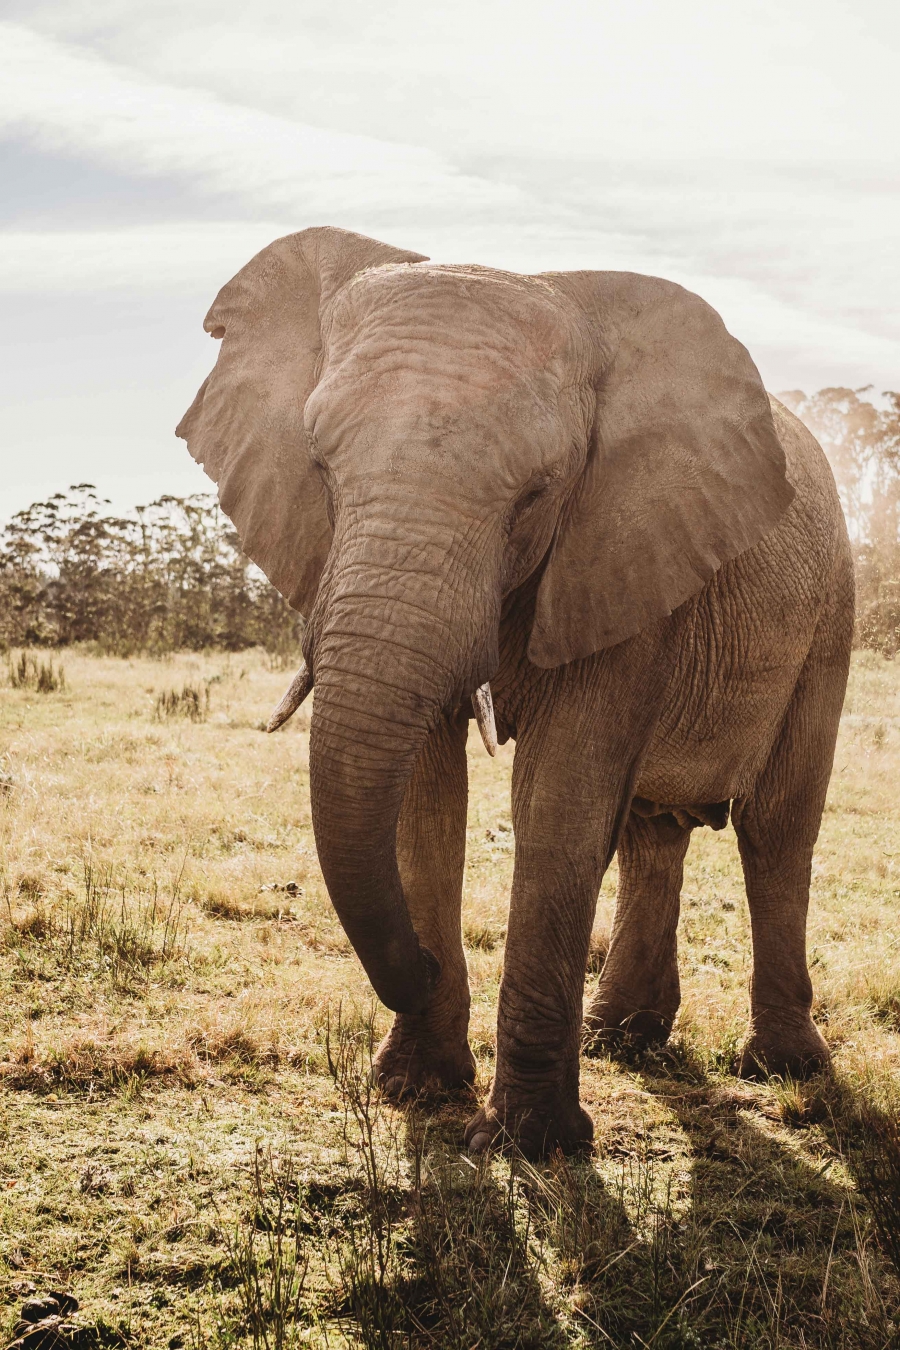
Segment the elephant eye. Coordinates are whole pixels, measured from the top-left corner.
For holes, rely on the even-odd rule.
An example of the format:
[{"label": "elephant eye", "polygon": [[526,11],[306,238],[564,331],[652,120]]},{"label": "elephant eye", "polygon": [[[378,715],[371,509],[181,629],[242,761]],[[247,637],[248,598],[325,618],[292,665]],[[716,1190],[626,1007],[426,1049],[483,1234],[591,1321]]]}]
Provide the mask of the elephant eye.
[{"label": "elephant eye", "polygon": [[535,489],[525,495],[518,503],[518,511],[520,514],[534,505],[541,495],[540,491]]}]

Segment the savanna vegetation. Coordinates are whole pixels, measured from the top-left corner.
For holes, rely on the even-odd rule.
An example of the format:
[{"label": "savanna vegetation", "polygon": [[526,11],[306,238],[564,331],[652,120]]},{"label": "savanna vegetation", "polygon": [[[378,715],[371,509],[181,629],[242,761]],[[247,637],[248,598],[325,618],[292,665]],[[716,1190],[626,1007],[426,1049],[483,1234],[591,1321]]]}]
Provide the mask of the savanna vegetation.
[{"label": "savanna vegetation", "polygon": [[[831,1079],[742,1083],[729,1072],[745,1024],[750,933],[733,833],[696,832],[689,855],[680,939],[684,1002],[670,1046],[638,1059],[584,1059],[582,1095],[596,1122],[596,1156],[533,1166],[498,1157],[475,1164],[460,1149],[471,1101],[417,1102],[400,1111],[381,1102],[366,1079],[372,1043],[388,1026],[332,913],[316,862],[309,816],[307,707],[276,737],[259,730],[285,679],[262,653],[185,654],[165,659],[98,657],[67,650],[63,683],[39,693],[38,677],[4,687],[0,701],[0,825],[3,859],[0,929],[0,1314],[10,1341],[23,1303],[63,1289],[81,1301],[58,1345],[467,1347],[891,1347],[900,1340],[900,965],[897,952],[900,669],[877,652],[857,653],[815,870],[810,935],[817,1015],[835,1055]],[[464,934],[474,993],[472,1036],[481,1094],[489,1081],[513,844],[509,813],[510,745],[490,761],[473,735]],[[615,893],[612,874],[601,891],[588,984],[602,964]]]},{"label": "savanna vegetation", "polygon": [[[900,718],[898,504],[899,399],[831,389],[790,400],[828,447],[852,525],[862,601],[859,640],[814,872],[809,944],[818,1018],[834,1054],[834,1074],[809,1081],[740,1082],[730,1071],[746,1020],[750,930],[733,832],[696,831],[687,862],[679,943],[684,1002],[669,1046],[638,1057],[584,1058],[582,1098],[595,1121],[596,1153],[582,1160],[469,1159],[460,1144],[473,1101],[456,1098],[387,1106],[368,1083],[372,1047],[388,1025],[332,912],[317,864],[308,809],[308,705],[275,737],[261,733],[297,648],[296,620],[243,558],[227,524],[208,501],[165,499],[120,521],[84,486],[19,514],[5,529],[0,560],[0,613],[7,653],[0,666],[0,1329],[20,1350],[72,1346],[429,1348],[610,1347],[879,1350],[900,1345],[900,962],[898,958]],[[475,733],[470,744],[470,805],[464,919],[480,1095],[490,1080],[513,848],[508,796],[513,745],[488,760]],[[614,903],[615,866],[602,887],[587,977],[589,989],[602,966]]]}]

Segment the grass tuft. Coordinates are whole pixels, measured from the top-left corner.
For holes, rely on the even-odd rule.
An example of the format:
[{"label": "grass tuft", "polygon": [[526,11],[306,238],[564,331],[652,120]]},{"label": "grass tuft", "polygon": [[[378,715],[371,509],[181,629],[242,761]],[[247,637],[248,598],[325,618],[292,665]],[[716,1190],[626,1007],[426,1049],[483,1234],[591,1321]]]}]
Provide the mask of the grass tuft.
[{"label": "grass tuft", "polygon": [[288,1350],[307,1341],[305,1307],[306,1284],[309,1271],[303,1187],[299,1185],[290,1160],[281,1164],[259,1144],[254,1153],[251,1200],[243,1215],[233,1224],[222,1224],[226,1257],[215,1277],[216,1315],[214,1335],[208,1336],[200,1329],[195,1341],[198,1350],[211,1344],[224,1348],[240,1343],[261,1350]]},{"label": "grass tuft", "polygon": [[487,922],[470,921],[464,924],[463,935],[465,943],[470,949],[487,952],[493,951],[504,943],[506,934],[505,927],[499,927]]},{"label": "grass tuft", "polygon": [[236,1014],[232,1019],[197,1028],[188,1033],[188,1041],[202,1062],[224,1065],[257,1067],[278,1065],[280,1055],[277,1046],[269,1039],[262,1038],[253,1026]]},{"label": "grass tuft", "polygon": [[8,914],[9,930],[6,936],[5,946],[12,947],[21,941],[40,941],[51,935],[54,930],[53,918],[40,902],[21,912],[13,912],[10,907]]},{"label": "grass tuft", "polygon": [[610,935],[607,930],[595,930],[591,932],[586,970],[588,974],[596,975],[601,972],[609,951]]},{"label": "grass tuft", "polygon": [[210,704],[210,689],[212,681],[206,680],[200,685],[185,684],[180,690],[173,689],[161,692],[155,702],[155,717],[160,721],[175,718],[185,718],[196,723],[204,722],[208,719]]},{"label": "grass tuft", "polygon": [[248,899],[239,898],[224,887],[194,887],[188,890],[188,897],[194,900],[207,914],[220,919],[239,922],[255,919],[280,919],[289,918],[292,912],[287,904],[266,894],[255,895]]},{"label": "grass tuft", "polygon": [[826,1096],[823,1092],[824,1080],[816,1079],[801,1082],[788,1075],[772,1077],[769,1082],[775,1117],[791,1128],[799,1129],[824,1120],[828,1110]]},{"label": "grass tuft", "polygon": [[900,974],[894,970],[871,975],[866,982],[866,1002],[873,1018],[892,1032],[900,1032]]},{"label": "grass tuft", "polygon": [[895,1081],[878,1084],[870,1075],[864,1082],[838,1081],[833,1087],[831,1107],[832,1124],[860,1192],[869,1207],[880,1247],[890,1259],[896,1271],[900,1275],[900,1093]]},{"label": "grass tuft", "polygon": [[115,989],[132,989],[146,983],[150,975],[186,958],[186,939],[177,882],[168,898],[162,896],[155,881],[149,894],[130,895],[126,884],[117,880],[112,867],[97,869],[90,858],[83,863],[81,894],[67,891],[53,903],[43,896],[43,882],[31,876],[20,879],[18,891],[37,900],[22,912],[14,911],[7,897],[7,926],[2,936],[2,945],[17,957],[23,978],[52,967],[78,975],[103,975]]},{"label": "grass tuft", "polygon": [[373,1019],[363,1013],[339,1014],[326,1031],[327,1060],[343,1109],[343,1185],[341,1222],[326,1229],[325,1252],[332,1290],[322,1312],[352,1343],[367,1347],[430,1346],[459,1350],[476,1345],[504,1347],[557,1344],[553,1320],[545,1308],[539,1255],[532,1249],[532,1221],[523,1173],[515,1156],[509,1163],[485,1158],[475,1164],[430,1136],[429,1123],[415,1105],[400,1113],[384,1103],[372,1085]]},{"label": "grass tuft", "polygon": [[117,882],[112,868],[97,872],[92,861],[84,864],[84,889],[81,897],[67,896],[62,923],[59,928],[56,949],[63,965],[74,966],[99,961],[106,970],[112,984],[124,987],[146,980],[150,971],[176,961],[185,954],[185,937],[177,883],[168,899],[161,896],[155,883],[149,896],[129,897],[125,885]]},{"label": "grass tuft", "polygon": [[139,1095],[144,1084],[152,1079],[192,1084],[198,1077],[196,1059],[184,1049],[176,1045],[154,1046],[141,1040],[75,1034],[52,1042],[43,1048],[40,1056],[36,1053],[33,1037],[30,1032],[25,1040],[0,1067],[0,1080],[11,1088],[46,1094],[61,1091],[93,1094],[127,1090],[132,1098]]},{"label": "grass tuft", "polygon": [[30,690],[43,694],[53,693],[66,690],[64,667],[55,664],[51,655],[45,659],[23,649],[17,657],[12,653],[8,659],[7,669],[9,687],[19,690]]}]

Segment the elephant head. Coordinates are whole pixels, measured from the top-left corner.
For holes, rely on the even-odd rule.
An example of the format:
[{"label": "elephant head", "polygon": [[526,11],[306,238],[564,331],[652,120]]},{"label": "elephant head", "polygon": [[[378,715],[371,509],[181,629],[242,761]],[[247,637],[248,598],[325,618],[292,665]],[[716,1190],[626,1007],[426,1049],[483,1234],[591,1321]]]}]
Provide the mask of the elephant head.
[{"label": "elephant head", "polygon": [[423,258],[341,230],[321,227],[285,237],[262,251],[219,294],[203,325],[222,345],[217,363],[177,430],[214,481],[246,551],[308,622],[304,650],[309,673],[297,696],[315,679],[310,758],[314,829],[325,882],[346,931],[382,1000],[395,1011],[419,1012],[428,1002],[440,969],[411,926],[396,863],[396,827],[406,784],[429,728],[496,673],[502,599],[533,575],[540,576],[527,658],[544,669],[588,656],[630,637],[695,594],[723,563],[754,544],[776,523],[793,497],[765,392],[751,358],[705,302],[674,284],[631,274],[582,272],[525,276],[472,266],[433,266]]}]

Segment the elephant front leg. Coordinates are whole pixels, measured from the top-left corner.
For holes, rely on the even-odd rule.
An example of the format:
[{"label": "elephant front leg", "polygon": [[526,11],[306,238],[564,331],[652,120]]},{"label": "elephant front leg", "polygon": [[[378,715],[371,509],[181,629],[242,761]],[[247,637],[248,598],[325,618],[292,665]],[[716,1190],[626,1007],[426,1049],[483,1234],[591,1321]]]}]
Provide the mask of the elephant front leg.
[{"label": "elephant front leg", "polygon": [[554,838],[524,839],[517,824],[516,862],[502,982],[499,997],[495,1076],[485,1105],[467,1126],[466,1143],[473,1152],[482,1152],[496,1141],[516,1146],[528,1157],[538,1157],[558,1147],[569,1153],[590,1146],[594,1124],[579,1102],[579,1059],[584,975],[593,915],[604,864],[602,840],[593,840],[586,846],[577,824],[561,822]]},{"label": "elephant front leg", "polygon": [[420,755],[404,799],[397,836],[398,865],[409,912],[419,938],[440,960],[442,973],[432,1001],[425,1012],[416,1015],[396,1014],[393,1026],[377,1050],[374,1063],[375,1078],[385,1094],[396,1099],[419,1092],[452,1090],[474,1082],[475,1064],[467,1039],[470,1001],[467,970],[461,935],[461,901],[464,871],[467,798],[466,719],[444,717],[430,735]]},{"label": "elephant front leg", "polygon": [[690,829],[682,827],[672,815],[642,817],[632,812],[618,848],[619,874],[615,915],[609,951],[595,992],[585,1017],[585,1047],[588,1052],[622,1041],[638,1046],[663,1043],[668,1037],[681,999],[677,960],[677,934],[684,859],[690,839]]},{"label": "elephant front leg", "polygon": [[627,814],[639,759],[655,725],[657,701],[642,652],[624,644],[593,672],[593,688],[585,686],[585,672],[573,669],[549,681],[535,721],[519,732],[513,776],[513,812],[516,837],[516,854],[504,969],[499,998],[495,1077],[484,1109],[467,1125],[466,1142],[475,1153],[487,1149],[498,1136],[533,1157],[554,1149],[577,1151],[590,1145],[594,1126],[578,1100],[584,982],[590,934],[601,880],[616,847],[621,822]]}]

